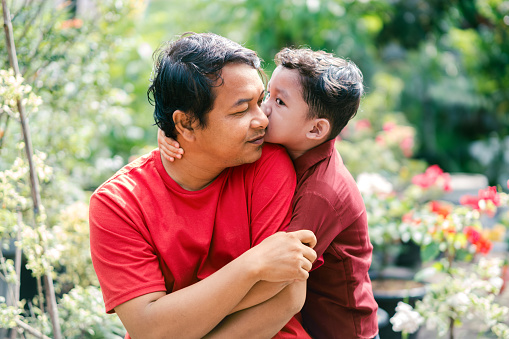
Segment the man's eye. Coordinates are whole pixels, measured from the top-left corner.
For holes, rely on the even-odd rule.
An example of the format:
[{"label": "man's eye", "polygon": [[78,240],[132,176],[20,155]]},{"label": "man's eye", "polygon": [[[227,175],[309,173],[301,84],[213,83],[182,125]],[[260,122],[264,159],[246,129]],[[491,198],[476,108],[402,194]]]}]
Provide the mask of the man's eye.
[{"label": "man's eye", "polygon": [[247,108],[246,110],[234,113],[233,115],[236,116],[241,116],[247,112],[248,110]]},{"label": "man's eye", "polygon": [[285,105],[285,104],[282,100],[278,98],[277,100],[276,98],[276,103],[279,105]]}]

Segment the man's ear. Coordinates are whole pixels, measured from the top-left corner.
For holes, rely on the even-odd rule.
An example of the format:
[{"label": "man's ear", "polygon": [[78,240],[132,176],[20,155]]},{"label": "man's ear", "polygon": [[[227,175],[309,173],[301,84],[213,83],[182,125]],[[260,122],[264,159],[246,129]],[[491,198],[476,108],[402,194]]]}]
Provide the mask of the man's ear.
[{"label": "man's ear", "polygon": [[175,110],[172,117],[175,125],[175,128],[179,135],[183,138],[188,141],[194,141],[195,139],[193,119],[190,115],[180,110]]},{"label": "man's ear", "polygon": [[306,133],[306,137],[309,139],[316,140],[325,140],[328,136],[330,132],[330,122],[326,119],[321,118],[317,119],[313,119],[313,123],[310,131]]}]

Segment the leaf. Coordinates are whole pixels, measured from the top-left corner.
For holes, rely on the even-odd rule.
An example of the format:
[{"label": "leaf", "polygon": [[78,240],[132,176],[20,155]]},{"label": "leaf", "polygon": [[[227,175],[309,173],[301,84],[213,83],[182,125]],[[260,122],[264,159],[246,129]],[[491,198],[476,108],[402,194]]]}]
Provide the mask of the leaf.
[{"label": "leaf", "polygon": [[421,247],[421,259],[426,262],[431,260],[435,258],[440,254],[439,245],[438,243],[432,242],[431,244],[425,245]]}]

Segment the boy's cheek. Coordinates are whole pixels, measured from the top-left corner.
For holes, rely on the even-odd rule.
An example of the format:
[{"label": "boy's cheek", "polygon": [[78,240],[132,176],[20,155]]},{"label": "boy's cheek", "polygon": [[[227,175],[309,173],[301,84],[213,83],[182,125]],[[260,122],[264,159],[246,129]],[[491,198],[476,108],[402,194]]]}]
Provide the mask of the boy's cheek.
[{"label": "boy's cheek", "polygon": [[274,137],[271,129],[269,128],[267,128],[266,131],[264,138],[265,143],[266,142],[273,143],[275,142],[275,138]]}]

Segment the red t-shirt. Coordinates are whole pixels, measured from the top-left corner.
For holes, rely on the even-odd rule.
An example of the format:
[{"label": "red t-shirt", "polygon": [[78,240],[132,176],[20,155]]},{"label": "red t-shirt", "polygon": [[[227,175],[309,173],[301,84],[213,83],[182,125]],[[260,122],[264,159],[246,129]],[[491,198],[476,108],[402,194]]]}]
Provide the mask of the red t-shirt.
[{"label": "red t-shirt", "polygon": [[[90,235],[92,259],[101,287],[107,312],[113,313],[115,307],[138,296],[158,291],[172,292],[189,286],[207,277],[264,239],[287,225],[290,217],[288,212],[295,186],[295,175],[292,164],[283,148],[272,145],[266,145],[259,160],[253,163],[226,169],[207,187],[198,191],[187,191],[172,180],[163,167],[159,151],[155,150],[127,165],[97,189],[91,197],[90,206]],[[300,324],[293,318],[281,333],[295,333],[295,337],[308,337]]]},{"label": "red t-shirt", "polygon": [[307,282],[307,295],[305,304],[301,312],[304,327],[313,338],[320,339],[349,338],[372,338],[378,333],[377,310],[378,306],[373,296],[368,270],[371,264],[372,246],[369,239],[366,212],[364,202],[353,178],[344,165],[334,146],[335,141],[331,140],[307,152],[294,161],[297,177],[297,187],[293,202],[293,214],[288,231],[308,229],[314,232],[317,238],[316,252],[319,257],[323,255],[322,265],[312,271]]}]

